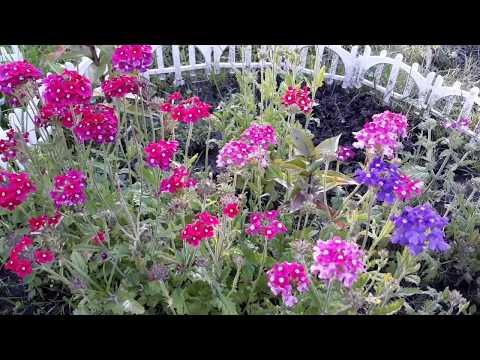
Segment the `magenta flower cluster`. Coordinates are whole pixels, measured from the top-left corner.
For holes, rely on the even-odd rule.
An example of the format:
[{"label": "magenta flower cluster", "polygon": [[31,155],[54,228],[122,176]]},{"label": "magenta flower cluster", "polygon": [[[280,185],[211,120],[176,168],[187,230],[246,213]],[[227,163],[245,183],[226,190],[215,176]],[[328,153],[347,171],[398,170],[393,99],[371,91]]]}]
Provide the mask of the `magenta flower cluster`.
[{"label": "magenta flower cluster", "polygon": [[56,208],[59,208],[63,206],[72,206],[84,204],[86,200],[86,175],[82,171],[71,169],[64,174],[54,177],[54,188],[50,194]]},{"label": "magenta flower cluster", "polygon": [[181,189],[190,188],[194,187],[198,181],[190,177],[190,174],[185,166],[179,166],[173,170],[173,174],[166,179],[162,180],[160,188],[160,192],[166,192],[175,193],[181,190]]},{"label": "magenta flower cluster", "polygon": [[402,114],[395,113],[388,111],[383,112],[383,113],[372,116],[372,121],[365,124],[363,129],[358,132],[354,133],[357,141],[353,143],[353,146],[357,148],[365,148],[368,153],[373,154],[384,155],[389,158],[393,157],[395,152],[400,146],[399,138],[406,136],[408,124],[407,118]]},{"label": "magenta flower cluster", "polygon": [[45,89],[43,96],[45,104],[53,106],[57,108],[69,108],[76,105],[84,104],[88,104],[92,96],[92,87],[90,81],[85,77],[74,71],[64,70],[62,74],[51,74],[44,79],[43,82]]},{"label": "magenta flower cluster", "polygon": [[21,61],[16,61],[3,64],[0,64],[0,92],[6,95],[10,104],[15,105],[20,105],[20,100],[29,95],[28,93],[22,89],[25,84],[34,82],[42,77],[42,72],[28,62],[23,60]]},{"label": "magenta flower cluster", "polygon": [[444,228],[448,223],[448,219],[439,215],[430,204],[426,204],[412,208],[407,206],[400,215],[393,218],[395,229],[391,241],[392,243],[407,246],[413,255],[417,255],[425,249],[428,248],[433,251],[440,252],[448,250],[450,246],[445,240]]},{"label": "magenta flower cluster", "polygon": [[102,82],[101,87],[104,94],[107,99],[115,98],[119,98],[123,97],[128,94],[138,94],[139,90],[139,86],[138,81],[135,77],[126,75],[121,75],[119,76],[114,76],[109,79]]},{"label": "magenta flower cluster", "polygon": [[118,132],[118,118],[113,107],[102,104],[79,106],[75,111],[79,123],[74,127],[73,131],[77,138],[81,142],[92,141],[98,144],[110,143],[114,141]]},{"label": "magenta flower cluster", "polygon": [[245,231],[247,235],[254,236],[258,235],[262,236],[267,239],[271,240],[277,236],[288,232],[288,230],[284,224],[277,219],[280,215],[278,211],[274,210],[263,212],[255,212],[250,215],[249,219],[249,223]]},{"label": "magenta flower cluster", "polygon": [[0,171],[0,208],[3,208],[9,211],[15,210],[17,206],[21,205],[22,203],[26,201],[30,194],[36,192],[36,187],[30,179],[28,173],[19,173],[3,171]]},{"label": "magenta flower cluster", "polygon": [[336,156],[338,161],[345,162],[349,161],[355,158],[356,154],[354,150],[352,148],[344,146],[339,146],[338,150],[337,151],[337,156]]},{"label": "magenta flower cluster", "polygon": [[276,131],[270,124],[263,125],[253,122],[250,127],[243,132],[239,140],[232,140],[223,146],[217,157],[217,168],[230,167],[241,168],[247,165],[253,161],[255,161],[262,167],[266,167],[268,164],[268,150],[271,145],[277,144]]},{"label": "magenta flower cluster", "polygon": [[169,170],[170,166],[172,160],[174,155],[178,148],[178,143],[176,140],[168,141],[164,140],[160,140],[155,143],[151,143],[145,147],[144,151],[147,155],[145,162],[151,167],[158,167],[163,170]]},{"label": "magenta flower cluster", "polygon": [[137,71],[141,72],[145,72],[153,63],[153,50],[152,46],[148,45],[123,45],[116,48],[113,53],[112,58],[112,65],[113,69],[117,70],[122,73],[131,73]]},{"label": "magenta flower cluster", "polygon": [[287,307],[293,307],[298,301],[297,297],[294,294],[294,289],[301,293],[305,292],[309,289],[310,283],[304,265],[297,263],[282,262],[274,265],[267,273],[268,285],[275,296],[281,295],[283,301]]},{"label": "magenta flower cluster", "polygon": [[314,259],[315,263],[311,266],[311,272],[320,279],[325,280],[330,283],[334,280],[342,282],[344,286],[350,288],[354,282],[358,279],[359,274],[365,271],[365,254],[356,243],[342,239],[338,236],[334,236],[333,238],[327,241],[319,240],[314,248]]}]

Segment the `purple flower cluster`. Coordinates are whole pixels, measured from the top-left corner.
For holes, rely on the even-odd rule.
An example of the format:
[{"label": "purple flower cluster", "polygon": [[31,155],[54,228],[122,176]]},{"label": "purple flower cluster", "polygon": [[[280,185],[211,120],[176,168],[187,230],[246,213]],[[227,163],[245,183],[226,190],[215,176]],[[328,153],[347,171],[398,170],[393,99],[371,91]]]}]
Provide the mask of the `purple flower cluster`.
[{"label": "purple flower cluster", "polygon": [[362,184],[378,188],[377,196],[377,200],[388,204],[392,204],[396,198],[400,200],[408,200],[421,193],[420,183],[411,179],[406,175],[401,173],[396,165],[385,162],[379,156],[372,161],[369,167],[368,171],[361,170],[357,170],[356,175],[356,181]]},{"label": "purple flower cluster", "polygon": [[413,208],[408,206],[400,215],[393,218],[395,226],[395,230],[391,239],[391,243],[407,246],[413,255],[417,255],[428,247],[430,249],[439,252],[445,251],[450,248],[449,244],[445,242],[444,228],[448,223],[448,218],[442,217],[428,204],[424,204]]}]

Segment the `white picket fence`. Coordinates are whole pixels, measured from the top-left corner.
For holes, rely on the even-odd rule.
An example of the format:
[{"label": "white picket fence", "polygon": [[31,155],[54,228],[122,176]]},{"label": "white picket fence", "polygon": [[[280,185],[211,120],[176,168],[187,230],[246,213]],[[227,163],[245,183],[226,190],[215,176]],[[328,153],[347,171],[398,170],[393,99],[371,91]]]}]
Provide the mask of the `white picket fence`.
[{"label": "white picket fence", "polygon": [[[362,53],[359,46],[353,46],[349,51],[338,45],[295,45],[286,47],[298,52],[300,61],[295,66],[295,70],[311,77],[325,65],[327,83],[340,82],[343,88],[358,88],[365,86],[375,89],[381,93],[385,104],[390,104],[392,99],[410,104],[415,108],[426,112],[444,121],[450,121],[470,116],[474,107],[480,105],[479,89],[475,87],[467,90],[462,88],[461,83],[457,81],[452,86],[444,85],[442,76],[433,72],[423,75],[418,63],[408,65],[403,62],[403,56],[399,54],[392,58],[388,56],[385,50],[376,55],[372,53],[370,46],[364,46]],[[218,45],[153,45],[155,53],[155,65],[143,74],[147,79],[156,76],[163,80],[171,74],[176,86],[184,85],[184,73],[194,78],[200,70],[208,74],[226,69],[233,73],[235,69],[258,69],[272,66],[272,60],[268,57],[271,47],[267,45],[258,46]],[[30,129],[33,124],[28,116],[23,115],[21,109],[15,109],[17,116],[10,114],[9,118],[11,127],[21,127]],[[93,62],[85,57],[76,65],[67,62],[66,68],[79,71],[82,75],[89,76]],[[0,47],[0,62],[24,59],[17,45],[12,47],[12,52]],[[476,139],[480,140],[480,135],[476,129],[463,131]],[[279,72],[294,66],[284,61],[278,65]],[[0,129],[0,139],[5,131]],[[25,122],[20,126],[18,118]],[[37,139],[32,139],[32,143],[36,143]]]},{"label": "white picket fence", "polygon": [[[416,63],[410,65],[403,63],[403,57],[400,53],[393,58],[388,56],[385,50],[376,55],[372,54],[370,46],[365,46],[361,54],[358,46],[353,46],[349,52],[340,45],[309,45],[303,46],[297,45],[288,47],[299,50],[300,65],[298,70],[307,75],[312,75],[324,65],[326,66],[326,77],[328,84],[335,80],[341,82],[343,88],[358,88],[366,86],[376,89],[383,94],[384,103],[389,104],[392,98],[408,103],[420,110],[426,110],[435,116],[445,120],[451,120],[470,116],[474,105],[480,105],[479,90],[476,86],[468,90],[462,89],[461,82],[456,82],[451,86],[443,85],[443,77],[433,72],[424,75],[419,71],[420,66]],[[184,83],[183,74],[204,70],[208,73],[212,71],[218,72],[222,68],[230,69],[239,68],[255,68],[272,66],[270,59],[266,58],[261,59],[257,56],[252,56],[252,46],[242,46],[242,51],[236,51],[239,47],[235,45],[189,45],[186,59],[181,60],[180,45],[169,45],[170,63],[166,64],[165,57],[167,46],[158,44],[155,48],[156,58],[156,67],[148,70],[144,76],[159,76],[164,79],[167,74],[174,74],[175,85],[180,85]],[[268,54],[268,46],[261,46],[260,53]],[[456,115],[452,118],[454,108],[459,108]],[[386,78],[385,74],[389,76],[383,85],[381,80]],[[470,135],[477,136],[473,131]]]}]

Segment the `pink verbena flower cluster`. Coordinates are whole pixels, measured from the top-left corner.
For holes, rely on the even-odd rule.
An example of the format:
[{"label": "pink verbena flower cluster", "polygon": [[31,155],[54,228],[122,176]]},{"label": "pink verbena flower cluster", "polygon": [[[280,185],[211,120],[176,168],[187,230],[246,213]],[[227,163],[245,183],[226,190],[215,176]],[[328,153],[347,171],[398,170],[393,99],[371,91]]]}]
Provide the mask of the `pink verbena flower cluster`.
[{"label": "pink verbena flower cluster", "polygon": [[365,148],[368,153],[382,155],[382,154],[390,158],[394,157],[394,152],[400,147],[399,138],[407,135],[408,120],[406,116],[402,114],[385,111],[384,113],[378,114],[372,116],[372,121],[365,124],[361,131],[354,133],[357,141],[352,145],[357,148]]},{"label": "pink verbena flower cluster", "polygon": [[135,77],[126,75],[119,75],[121,76],[116,76],[102,82],[101,87],[104,94],[107,99],[115,98],[119,98],[123,97],[128,94],[138,94],[139,90],[139,85],[138,81]]},{"label": "pink verbena flower cluster", "polygon": [[181,166],[174,169],[172,175],[166,179],[162,180],[160,188],[160,192],[166,192],[175,193],[183,189],[193,187],[197,184],[196,180],[190,177],[189,178],[190,174],[185,166]]},{"label": "pink verbena flower cluster", "polygon": [[243,132],[239,140],[232,140],[223,146],[217,157],[217,167],[230,167],[241,168],[253,161],[257,161],[260,166],[265,167],[268,165],[268,150],[270,146],[277,144],[276,131],[270,124],[263,125],[253,122],[250,127]]},{"label": "pink verbena flower cluster", "polygon": [[267,239],[271,240],[277,236],[289,232],[285,225],[281,222],[276,219],[280,216],[279,212],[275,210],[270,211],[263,212],[255,212],[250,215],[249,219],[249,223],[245,231],[247,235],[253,236],[260,235]]},{"label": "pink verbena flower cluster", "polygon": [[84,204],[86,200],[86,175],[82,171],[71,169],[65,173],[54,178],[54,189],[50,193],[51,197],[54,202],[56,208],[60,208],[62,206],[72,206]]},{"label": "pink verbena flower cluster", "polygon": [[207,239],[211,238],[215,236],[215,228],[219,223],[218,218],[212,215],[208,212],[204,212],[196,216],[198,220],[191,224],[188,224],[182,232],[182,239],[187,242],[190,246],[196,247],[200,246],[201,241]]},{"label": "pink verbena flower cluster", "polygon": [[295,289],[299,292],[302,293],[308,290],[310,283],[309,279],[308,279],[304,265],[297,263],[284,262],[275,264],[267,273],[268,285],[275,296],[281,295],[283,301],[287,307],[291,307],[297,303],[298,299],[292,294]]},{"label": "pink verbena flower cluster", "polygon": [[302,88],[289,86],[285,93],[282,97],[282,103],[286,106],[294,109],[295,110],[299,109],[302,112],[306,114],[309,113],[313,110],[314,102],[311,97],[310,93],[310,89],[306,86]]},{"label": "pink verbena flower cluster", "polygon": [[196,96],[190,97],[192,98],[183,99],[181,94],[178,91],[169,95],[167,102],[161,105],[161,111],[165,112],[170,114],[173,120],[184,123],[196,123],[201,120],[210,116],[211,105],[200,100],[200,98]]},{"label": "pink verbena flower cluster", "polygon": [[92,87],[90,81],[85,77],[74,71],[64,70],[62,74],[51,74],[44,79],[45,90],[43,94],[44,101],[46,105],[51,105],[59,109],[68,108],[77,105],[89,103],[92,96]]},{"label": "pink verbena flower cluster", "polygon": [[28,62],[23,60],[21,61],[16,61],[3,64],[0,64],[0,92],[6,95],[10,104],[18,106],[23,98],[28,96],[28,92],[24,91],[22,88],[28,83],[34,82],[42,77],[42,72]]},{"label": "pink verbena flower cluster", "polygon": [[0,207],[10,211],[14,210],[26,200],[30,194],[36,191],[36,186],[30,181],[28,173],[17,173],[4,171],[0,171]]},{"label": "pink verbena flower cluster", "polygon": [[144,151],[147,155],[146,162],[150,167],[158,167],[163,170],[169,170],[170,166],[172,160],[174,155],[178,148],[178,143],[176,140],[168,141],[164,140],[160,140],[155,143],[151,143],[145,147]]},{"label": "pink verbena flower cluster", "polygon": [[78,107],[75,109],[76,117],[78,124],[74,127],[73,131],[77,138],[81,142],[92,141],[98,144],[110,143],[114,141],[117,135],[118,129],[118,118],[115,112],[115,109],[103,104],[97,104]]},{"label": "pink verbena flower cluster", "polygon": [[10,130],[6,132],[7,138],[5,139],[0,139],[0,159],[5,162],[15,159],[16,155],[17,141],[16,143],[15,134],[15,130],[11,129]]},{"label": "pink verbena flower cluster", "polygon": [[354,158],[355,158],[356,154],[352,148],[344,146],[339,146],[338,150],[337,151],[337,156],[336,156],[338,161],[346,162]]},{"label": "pink verbena flower cluster", "polygon": [[223,214],[232,219],[236,217],[239,213],[240,215],[240,210],[239,206],[237,202],[231,202],[227,204],[226,205],[223,210]]},{"label": "pink verbena flower cluster", "polygon": [[29,220],[29,226],[30,232],[39,232],[43,230],[47,227],[47,225],[52,228],[54,228],[58,226],[64,216],[61,213],[57,212],[53,215],[55,216],[50,217],[46,214],[43,214],[36,217],[31,217]]},{"label": "pink verbena flower cluster", "polygon": [[[5,269],[14,272],[19,277],[23,279],[31,274],[33,270],[32,269],[33,260],[30,252],[29,251],[33,244],[33,240],[27,236],[23,236],[20,242],[17,243],[11,251],[8,261],[5,265]],[[35,261],[39,264],[45,264],[53,262],[55,260],[55,256],[54,252],[48,249],[36,249],[33,254]]]},{"label": "pink verbena flower cluster", "polygon": [[113,69],[117,70],[122,73],[131,73],[135,71],[144,72],[153,64],[153,49],[151,45],[122,45],[115,49],[112,55],[112,65]]},{"label": "pink verbena flower cluster", "polygon": [[342,239],[338,236],[335,236],[326,242],[319,240],[314,248],[314,259],[315,263],[311,267],[311,272],[319,278],[325,280],[329,283],[335,279],[343,283],[345,286],[350,288],[354,282],[358,279],[359,274],[365,271],[365,257],[364,252],[360,249],[356,243]]}]

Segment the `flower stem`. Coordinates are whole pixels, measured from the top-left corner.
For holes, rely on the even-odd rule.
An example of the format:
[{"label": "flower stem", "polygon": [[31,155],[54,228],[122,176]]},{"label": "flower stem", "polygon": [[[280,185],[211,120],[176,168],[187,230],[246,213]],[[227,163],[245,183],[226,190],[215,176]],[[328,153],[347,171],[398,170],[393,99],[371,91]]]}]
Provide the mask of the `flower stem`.
[{"label": "flower stem", "polygon": [[192,136],[193,132],[193,123],[190,122],[189,125],[188,133],[186,142],[185,149],[184,161],[186,166],[188,167],[188,152]]}]

